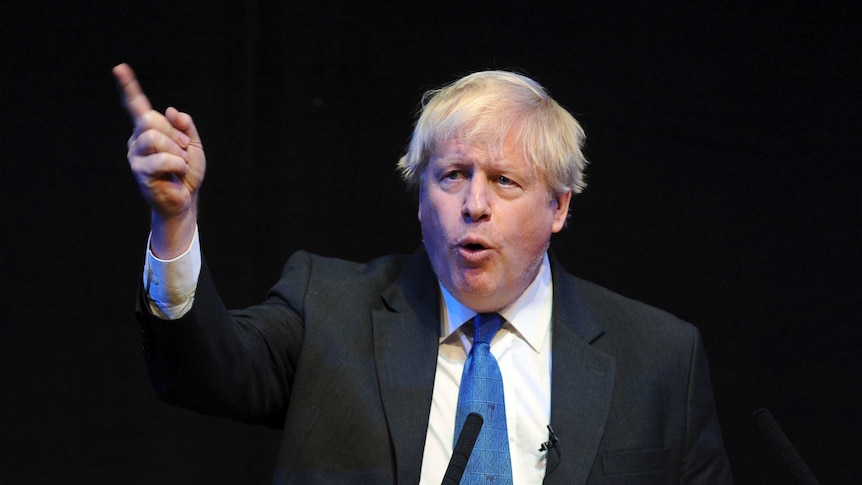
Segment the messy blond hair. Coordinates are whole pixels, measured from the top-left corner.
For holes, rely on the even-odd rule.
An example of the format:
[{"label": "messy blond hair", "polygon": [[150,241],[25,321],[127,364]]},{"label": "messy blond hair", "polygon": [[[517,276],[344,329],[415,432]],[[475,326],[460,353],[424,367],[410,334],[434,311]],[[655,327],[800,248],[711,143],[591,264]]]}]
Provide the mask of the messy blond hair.
[{"label": "messy blond hair", "polygon": [[398,162],[397,166],[410,189],[418,190],[430,157],[438,145],[450,139],[457,138],[484,143],[501,150],[505,139],[510,133],[515,136],[516,146],[521,146],[525,160],[542,176],[555,194],[579,193],[585,188],[584,173],[587,161],[582,152],[585,136],[583,129],[573,116],[550,97],[541,85],[528,77],[507,71],[482,71],[465,76],[443,88],[429,91],[423,96],[421,110],[407,152]]}]

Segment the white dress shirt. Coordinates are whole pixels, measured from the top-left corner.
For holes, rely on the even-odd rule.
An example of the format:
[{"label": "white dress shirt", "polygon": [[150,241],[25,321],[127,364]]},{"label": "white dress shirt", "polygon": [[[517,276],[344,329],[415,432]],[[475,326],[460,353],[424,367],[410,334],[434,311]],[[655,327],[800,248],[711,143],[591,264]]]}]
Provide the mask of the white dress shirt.
[{"label": "white dress shirt", "polygon": [[[547,426],[550,422],[551,333],[552,285],[550,265],[546,254],[537,277],[516,301],[499,313],[506,320],[491,342],[491,351],[498,362],[503,379],[507,426],[512,464],[513,484],[541,484],[545,474],[546,452],[539,452],[540,445],[548,439]],[[459,387],[464,365],[473,343],[462,327],[477,314],[458,302],[441,286],[441,335],[430,415],[421,471],[421,484],[437,484],[441,482],[451,457],[455,438],[454,433]]]},{"label": "white dress shirt", "polygon": [[[540,270],[534,280],[516,301],[500,313],[506,321],[491,342],[491,351],[497,360],[503,377],[510,451],[512,455],[513,482],[519,484],[540,484],[544,478],[547,452],[539,452],[540,445],[548,439],[547,425],[550,421],[551,334],[552,284],[549,260],[546,254]],[[472,344],[461,325],[470,321],[477,313],[457,302],[441,284],[441,334],[430,414],[421,471],[421,484],[441,484],[451,456],[455,439],[454,432],[459,387],[464,364]],[[190,247],[183,255],[171,260],[157,259],[148,248],[143,271],[144,287],[148,295],[148,307],[153,314],[164,319],[179,319],[189,311],[193,302],[201,266],[199,235],[197,230]]]}]

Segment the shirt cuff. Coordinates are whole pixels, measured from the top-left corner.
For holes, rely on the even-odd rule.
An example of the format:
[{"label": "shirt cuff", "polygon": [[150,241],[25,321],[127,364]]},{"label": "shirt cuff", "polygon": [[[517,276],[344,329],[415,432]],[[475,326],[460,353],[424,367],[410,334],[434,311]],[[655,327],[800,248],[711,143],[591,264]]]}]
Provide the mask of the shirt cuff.
[{"label": "shirt cuff", "polygon": [[150,249],[150,241],[148,237],[147,250],[143,274],[143,282],[148,308],[153,315],[166,320],[173,320],[181,318],[191,309],[193,303],[201,267],[201,255],[198,228],[196,227],[194,236],[189,248],[182,255],[170,260],[156,258]]}]

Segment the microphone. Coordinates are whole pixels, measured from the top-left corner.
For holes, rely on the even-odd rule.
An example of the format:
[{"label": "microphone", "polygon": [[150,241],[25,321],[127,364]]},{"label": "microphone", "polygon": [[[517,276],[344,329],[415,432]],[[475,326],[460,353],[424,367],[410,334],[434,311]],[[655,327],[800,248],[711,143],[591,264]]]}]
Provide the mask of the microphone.
[{"label": "microphone", "polygon": [[463,427],[455,445],[454,450],[444,477],[442,481],[442,485],[458,485],[461,479],[481,429],[484,421],[482,416],[476,412],[472,412],[467,417]]},{"label": "microphone", "polygon": [[772,450],[778,455],[794,484],[809,485],[819,485],[819,483],[791,443],[767,408],[761,408],[754,411],[753,416],[758,430],[765,439]]},{"label": "microphone", "polygon": [[549,440],[542,443],[538,451],[548,451],[551,449],[556,449],[559,455],[559,442],[550,424],[546,426],[549,432]]},{"label": "microphone", "polygon": [[[541,444],[539,448],[540,452],[546,452],[545,459],[546,457],[546,474],[556,469],[561,460],[561,452],[558,438],[550,424],[548,424],[547,427],[549,434],[549,439]],[[555,453],[552,455],[550,450],[554,450]]]}]

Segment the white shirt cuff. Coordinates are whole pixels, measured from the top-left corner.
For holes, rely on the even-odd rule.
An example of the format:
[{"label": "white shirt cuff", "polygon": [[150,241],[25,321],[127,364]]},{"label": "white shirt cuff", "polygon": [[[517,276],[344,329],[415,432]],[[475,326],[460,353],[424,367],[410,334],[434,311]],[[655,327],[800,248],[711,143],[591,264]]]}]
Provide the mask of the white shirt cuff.
[{"label": "white shirt cuff", "polygon": [[193,303],[201,267],[201,255],[198,230],[196,226],[195,234],[189,248],[182,255],[170,260],[156,258],[150,249],[150,240],[148,239],[143,275],[143,283],[149,310],[153,315],[166,320],[173,320],[181,318],[191,309]]}]

